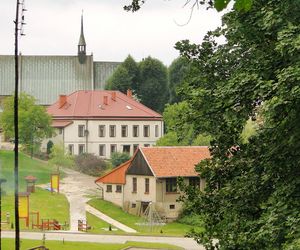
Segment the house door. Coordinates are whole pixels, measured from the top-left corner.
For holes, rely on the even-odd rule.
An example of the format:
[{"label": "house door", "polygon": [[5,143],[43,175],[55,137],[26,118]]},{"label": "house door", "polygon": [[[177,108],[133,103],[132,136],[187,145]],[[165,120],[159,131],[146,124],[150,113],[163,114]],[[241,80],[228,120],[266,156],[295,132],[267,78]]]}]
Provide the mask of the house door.
[{"label": "house door", "polygon": [[141,205],[141,211],[143,215],[148,207],[149,203],[150,202],[143,202],[142,200]]}]

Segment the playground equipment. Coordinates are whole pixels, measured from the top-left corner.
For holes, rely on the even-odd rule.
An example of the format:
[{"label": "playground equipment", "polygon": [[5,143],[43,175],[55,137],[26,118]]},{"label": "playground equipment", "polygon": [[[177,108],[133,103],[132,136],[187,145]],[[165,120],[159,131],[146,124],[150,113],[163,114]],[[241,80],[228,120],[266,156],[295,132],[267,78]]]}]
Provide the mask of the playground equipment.
[{"label": "playground equipment", "polygon": [[30,193],[34,193],[35,191],[35,183],[37,179],[35,176],[29,175],[30,176],[26,176],[25,178],[27,186],[27,192]]},{"label": "playground equipment", "polygon": [[40,223],[40,213],[37,211],[33,211],[35,212],[30,212],[31,218],[31,223],[32,229],[51,230],[66,230],[68,226],[67,222],[63,223],[65,224],[60,224],[57,220],[53,219],[52,220],[48,219],[42,219]]},{"label": "playground equipment", "polygon": [[59,185],[60,177],[59,173],[52,173],[51,176],[51,181],[50,179],[51,185],[51,192],[54,192],[56,190],[58,194],[59,192]]},{"label": "playground equipment", "polygon": [[157,211],[156,211],[153,203],[151,202],[149,202],[148,206],[145,210],[142,216],[141,222],[135,224],[142,226],[145,226],[149,228],[151,233],[152,232],[153,232],[155,228],[163,227],[161,226],[165,225],[165,223],[159,215]]},{"label": "playground equipment", "polygon": [[91,229],[91,226],[87,224],[87,221],[85,220],[78,220],[78,231],[82,231],[87,232],[87,230]]},{"label": "playground equipment", "polygon": [[29,250],[50,250],[44,246],[39,246],[37,247],[36,247],[28,249]]},{"label": "playground equipment", "polygon": [[21,219],[25,219],[26,223],[26,227],[30,226],[29,225],[29,194],[31,193],[25,192],[19,192],[18,196],[19,206],[19,218]]}]

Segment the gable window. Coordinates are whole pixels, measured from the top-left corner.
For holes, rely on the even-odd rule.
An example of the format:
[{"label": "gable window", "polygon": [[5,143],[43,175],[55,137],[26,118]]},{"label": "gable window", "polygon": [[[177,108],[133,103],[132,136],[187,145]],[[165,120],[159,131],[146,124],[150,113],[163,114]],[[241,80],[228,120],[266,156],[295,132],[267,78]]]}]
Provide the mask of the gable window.
[{"label": "gable window", "polygon": [[155,125],[155,137],[158,137],[159,135],[159,126],[157,125]]},{"label": "gable window", "polygon": [[110,147],[110,152],[111,154],[116,152],[117,150],[117,145],[115,144],[111,144]]},{"label": "gable window", "polygon": [[145,193],[148,194],[149,193],[149,189],[150,183],[149,182],[149,178],[145,178]]},{"label": "gable window", "polygon": [[167,178],[166,181],[166,192],[168,193],[172,193],[177,192],[177,179],[175,178]]},{"label": "gable window", "polygon": [[130,145],[123,145],[123,153],[128,153],[129,155],[130,151]]},{"label": "gable window", "polygon": [[132,192],[135,193],[137,192],[137,178],[133,177],[132,182]]},{"label": "gable window", "polygon": [[133,137],[138,137],[139,135],[139,126],[137,125],[133,125]]},{"label": "gable window", "polygon": [[144,134],[144,137],[149,137],[150,135],[150,126],[148,125],[144,125],[143,129],[144,127],[144,132],[143,130]]},{"label": "gable window", "polygon": [[190,177],[189,180],[189,185],[195,188],[200,188],[200,178],[198,177]]},{"label": "gable window", "polygon": [[78,137],[84,137],[84,133],[85,125],[78,125]]},{"label": "gable window", "polygon": [[99,137],[105,137],[105,125],[99,125],[98,134]]},{"label": "gable window", "polygon": [[128,135],[128,128],[127,130],[128,126],[126,125],[122,125],[121,128],[121,136],[123,137],[127,137]]},{"label": "gable window", "polygon": [[105,156],[105,144],[99,144],[99,156]]},{"label": "gable window", "polygon": [[116,192],[118,193],[122,193],[122,186],[120,185],[116,185]]},{"label": "gable window", "polygon": [[112,185],[106,185],[106,192],[112,192]]},{"label": "gable window", "polygon": [[116,126],[114,125],[110,125],[109,133],[110,137],[116,137]]},{"label": "gable window", "polygon": [[74,145],[73,144],[69,144],[68,147],[68,149],[69,155],[73,155],[74,153]]},{"label": "gable window", "polygon": [[83,144],[79,144],[78,147],[78,154],[82,154],[85,153],[85,145]]}]

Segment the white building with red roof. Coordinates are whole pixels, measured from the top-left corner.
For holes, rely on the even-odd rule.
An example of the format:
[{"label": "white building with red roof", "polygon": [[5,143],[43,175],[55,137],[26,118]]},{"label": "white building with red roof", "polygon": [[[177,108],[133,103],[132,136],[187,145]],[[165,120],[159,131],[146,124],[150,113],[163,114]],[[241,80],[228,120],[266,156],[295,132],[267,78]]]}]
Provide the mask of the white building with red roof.
[{"label": "white building with red roof", "polygon": [[123,207],[124,210],[137,215],[141,215],[146,209],[150,202],[154,205],[156,210],[161,216],[171,220],[176,219],[180,213],[183,205],[178,200],[180,193],[177,183],[177,178],[182,177],[185,183],[192,186],[197,189],[204,190],[205,184],[205,180],[200,178],[198,173],[195,170],[195,165],[201,161],[210,158],[210,152],[208,147],[204,146],[179,146],[177,147],[140,147],[129,161],[112,170],[112,171],[99,178],[95,181],[101,188],[103,192],[102,198]]},{"label": "white building with red roof", "polygon": [[97,90],[91,91],[84,90],[77,91],[69,95],[60,95],[58,101],[48,107],[47,111],[52,117],[53,121],[53,125],[57,130],[57,137],[50,139],[55,143],[62,142],[67,149],[69,150],[70,154],[91,153],[104,158],[109,158],[113,152],[127,152],[132,155],[135,150],[140,146],[148,147],[154,145],[159,138],[163,135],[163,120],[161,115],[133,99],[130,89],[126,95],[118,91],[105,91]]}]

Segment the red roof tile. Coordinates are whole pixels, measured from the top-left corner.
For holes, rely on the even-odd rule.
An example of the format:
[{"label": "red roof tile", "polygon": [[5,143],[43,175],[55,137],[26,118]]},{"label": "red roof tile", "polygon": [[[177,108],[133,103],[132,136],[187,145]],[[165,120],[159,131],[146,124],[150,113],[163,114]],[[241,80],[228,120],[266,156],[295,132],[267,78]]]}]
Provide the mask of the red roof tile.
[{"label": "red roof tile", "polygon": [[157,119],[161,120],[162,116],[158,113],[148,108],[147,107],[124,94],[118,91],[102,91],[98,90],[92,91],[88,91],[80,90],[82,91],[77,91],[67,96],[66,103],[62,105],[62,103],[58,101],[52,105],[48,107],[47,112],[52,115],[54,119],[56,118],[60,119],[81,118],[100,119],[98,118],[106,119],[104,118],[111,119],[135,119]]},{"label": "red roof tile", "polygon": [[52,127],[61,128],[67,127],[69,125],[73,123],[73,121],[59,120],[53,120],[52,123]]},{"label": "red roof tile", "polygon": [[128,161],[113,169],[113,170],[106,174],[95,180],[96,184],[98,182],[104,183],[115,184],[125,184],[126,180],[125,173],[129,166],[131,162],[131,160]]},{"label": "red roof tile", "polygon": [[140,148],[141,151],[153,172],[156,177],[166,177],[189,176],[197,176],[198,174],[195,170],[195,165],[201,161],[205,159],[210,158],[210,153],[208,147],[202,146],[185,146],[181,147],[144,147]]}]

